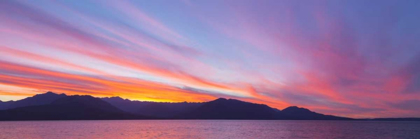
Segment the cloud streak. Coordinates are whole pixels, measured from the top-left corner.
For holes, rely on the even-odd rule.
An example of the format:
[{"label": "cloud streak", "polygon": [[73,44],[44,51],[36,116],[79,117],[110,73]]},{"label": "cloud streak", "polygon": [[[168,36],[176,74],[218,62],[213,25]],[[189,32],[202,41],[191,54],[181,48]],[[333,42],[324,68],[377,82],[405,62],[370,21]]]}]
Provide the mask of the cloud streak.
[{"label": "cloud streak", "polygon": [[420,70],[419,65],[420,43],[417,39],[420,34],[420,30],[417,26],[420,22],[416,15],[418,2],[395,3],[391,1],[380,1],[372,3],[326,1],[309,4],[296,1],[264,1],[257,5],[254,1],[245,1],[238,3],[231,1],[191,1],[187,2],[171,1],[141,2],[131,1],[86,1],[79,3],[68,1],[44,1],[40,4],[24,1],[0,1],[0,85],[5,87],[0,90],[0,100],[16,99],[49,90],[69,94],[88,94],[96,96],[120,96],[131,99],[157,101],[206,101],[221,97],[234,98],[257,103],[263,103],[279,109],[292,105],[299,105],[323,113],[355,117],[374,117],[378,116],[393,117],[420,116],[412,108],[420,99]]}]

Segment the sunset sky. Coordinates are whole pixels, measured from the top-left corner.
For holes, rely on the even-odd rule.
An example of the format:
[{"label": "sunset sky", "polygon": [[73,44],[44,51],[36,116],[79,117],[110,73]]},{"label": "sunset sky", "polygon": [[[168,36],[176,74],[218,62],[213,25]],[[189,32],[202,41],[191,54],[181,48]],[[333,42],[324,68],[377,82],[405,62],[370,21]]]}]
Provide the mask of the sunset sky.
[{"label": "sunset sky", "polygon": [[280,109],[293,105],[304,107],[321,113],[353,117],[420,117],[420,1],[416,0],[368,0],[234,0],[142,0],[128,1],[116,0],[112,1],[62,0],[57,1],[37,0],[0,0],[0,101],[7,101],[20,99],[49,91],[71,95],[84,94],[100,97],[117,96],[134,100],[179,102],[184,101],[204,102],[221,97],[265,104]]}]

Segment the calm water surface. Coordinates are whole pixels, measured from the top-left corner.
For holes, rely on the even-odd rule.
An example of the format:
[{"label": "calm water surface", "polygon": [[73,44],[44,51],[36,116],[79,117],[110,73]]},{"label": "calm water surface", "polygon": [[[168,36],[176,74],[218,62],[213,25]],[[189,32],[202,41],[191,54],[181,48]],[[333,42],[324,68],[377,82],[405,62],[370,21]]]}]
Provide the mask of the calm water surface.
[{"label": "calm water surface", "polygon": [[202,139],[271,139],[305,138],[328,139],[340,139],[344,138],[355,139],[383,139],[404,138],[411,139],[420,138],[420,122],[404,122],[362,121],[251,121],[209,120],[124,120],[119,121],[30,121],[8,122],[0,122],[0,139],[10,139],[52,139],[79,138],[100,139],[107,138],[111,139],[128,138],[138,139],[139,138]]}]

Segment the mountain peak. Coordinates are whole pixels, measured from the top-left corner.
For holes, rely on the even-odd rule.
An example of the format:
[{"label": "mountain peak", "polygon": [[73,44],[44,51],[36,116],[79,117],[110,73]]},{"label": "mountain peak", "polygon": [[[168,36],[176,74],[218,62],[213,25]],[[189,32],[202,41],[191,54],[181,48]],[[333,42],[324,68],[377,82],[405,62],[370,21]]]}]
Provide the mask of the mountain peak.
[{"label": "mountain peak", "polygon": [[219,98],[215,100],[213,101],[226,101],[228,99],[224,98]]},{"label": "mountain peak", "polygon": [[120,112],[120,110],[107,102],[89,95],[72,95],[74,96],[69,96],[58,99],[51,103],[51,104],[55,105],[66,106],[76,107],[89,108],[93,108],[103,110],[116,112]]},{"label": "mountain peak", "polygon": [[215,100],[212,101],[221,101],[219,102],[226,101],[239,101],[243,102],[243,101],[235,99],[219,98]]},{"label": "mountain peak", "polygon": [[57,94],[53,92],[51,92],[53,91],[49,91],[44,94]]},{"label": "mountain peak", "polygon": [[309,120],[350,120],[350,118],[340,117],[330,115],[326,115],[314,112],[308,109],[300,107],[295,106],[291,106],[282,110],[281,113],[285,114],[287,116],[292,119]]},{"label": "mountain peak", "polygon": [[66,97],[66,95],[64,94],[57,94],[50,91],[49,91],[43,94],[37,94],[31,97],[28,97],[24,99],[16,101],[9,101],[10,103],[11,104],[6,107],[0,108],[1,109],[9,109],[28,106],[44,105],[49,104],[54,101],[60,98]]},{"label": "mountain peak", "polygon": [[[15,102],[11,102],[10,105],[0,107],[0,110],[8,110],[0,112],[6,112],[10,110],[17,111],[7,118],[12,119],[26,118],[29,119],[33,118],[46,119],[104,119],[113,117],[116,119],[127,119],[126,116],[135,118],[139,115],[145,115],[154,117],[184,119],[279,119],[302,120],[348,120],[351,118],[338,117],[330,115],[326,115],[310,111],[308,109],[295,106],[287,107],[281,111],[263,104],[259,104],[233,99],[219,98],[212,101],[201,103],[168,103],[148,102],[132,101],[119,97],[97,98],[87,95],[78,95],[68,96],[64,94],[58,94],[48,91],[48,92],[23,99]],[[26,114],[36,112],[35,116]],[[62,115],[57,117],[57,112]],[[83,113],[88,113],[87,115]]]},{"label": "mountain peak", "polygon": [[190,119],[276,119],[278,114],[275,110],[271,108],[266,105],[252,103],[238,100],[234,99],[219,98],[215,100],[205,103],[199,107],[191,111],[180,116],[181,118]]},{"label": "mountain peak", "polygon": [[64,94],[58,94],[51,91],[48,91],[48,92],[41,94],[37,94],[33,97],[40,96],[67,96]]},{"label": "mountain peak", "polygon": [[288,107],[282,110],[284,112],[312,112],[308,109],[295,106],[291,106],[289,107]]},{"label": "mountain peak", "polygon": [[107,99],[118,100],[126,100],[118,96],[114,96],[112,97],[107,97]]}]

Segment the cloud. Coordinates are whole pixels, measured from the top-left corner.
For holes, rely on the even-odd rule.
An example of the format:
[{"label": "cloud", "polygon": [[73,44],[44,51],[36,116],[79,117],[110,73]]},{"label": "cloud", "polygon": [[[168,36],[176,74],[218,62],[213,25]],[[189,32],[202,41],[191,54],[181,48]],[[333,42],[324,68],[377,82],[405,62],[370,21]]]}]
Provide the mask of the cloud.
[{"label": "cloud", "polygon": [[405,101],[401,101],[396,103],[390,103],[389,105],[392,107],[399,109],[413,111],[419,111],[420,109],[418,106],[420,105],[420,100],[403,100]]},{"label": "cloud", "polygon": [[[220,97],[234,98],[268,105],[280,109],[294,104],[325,113],[358,117],[372,117],[380,115],[396,116],[401,115],[419,115],[408,110],[415,101],[420,100],[419,43],[418,39],[420,21],[414,13],[419,13],[415,3],[396,3],[392,2],[366,3],[355,1],[344,3],[329,1],[308,4],[294,1],[266,1],[256,4],[252,1],[237,3],[226,1],[192,1],[184,2],[172,1],[165,5],[154,2],[116,1],[100,3],[96,2],[49,1],[38,4],[22,1],[1,1],[0,8],[0,84],[22,88],[13,90],[31,90],[27,94],[35,94],[42,90],[49,90],[75,94],[88,94],[102,96],[118,95],[126,98],[159,101],[205,101]],[[20,95],[12,93],[8,90],[7,95]]]}]

